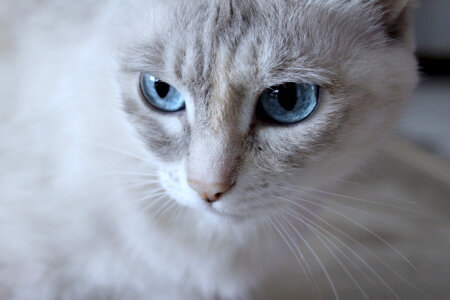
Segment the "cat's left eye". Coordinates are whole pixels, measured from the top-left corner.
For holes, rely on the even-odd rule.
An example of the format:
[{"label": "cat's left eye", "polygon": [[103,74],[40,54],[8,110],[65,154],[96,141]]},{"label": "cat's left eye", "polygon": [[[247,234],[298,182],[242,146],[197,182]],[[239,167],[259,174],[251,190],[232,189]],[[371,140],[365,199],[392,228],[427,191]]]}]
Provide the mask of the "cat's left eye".
[{"label": "cat's left eye", "polygon": [[304,83],[291,83],[293,82],[274,86],[265,90],[260,96],[258,106],[257,115],[265,117],[282,124],[292,124],[297,123],[307,118],[314,110],[318,104],[319,92],[319,88],[317,85]]},{"label": "cat's left eye", "polygon": [[142,73],[140,77],[140,88],[143,96],[148,103],[157,108],[163,111],[168,112],[173,112],[181,110],[185,108],[185,102],[183,97],[175,88],[164,82],[147,73]]}]

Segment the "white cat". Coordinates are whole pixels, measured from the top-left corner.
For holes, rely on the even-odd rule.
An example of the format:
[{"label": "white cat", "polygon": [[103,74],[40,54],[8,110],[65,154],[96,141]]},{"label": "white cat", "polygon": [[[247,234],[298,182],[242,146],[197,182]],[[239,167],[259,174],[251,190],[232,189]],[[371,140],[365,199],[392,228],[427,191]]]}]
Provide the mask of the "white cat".
[{"label": "white cat", "polygon": [[322,270],[321,263],[301,258],[310,246],[307,238],[314,233],[325,239],[313,226],[321,207],[305,198],[312,190],[329,186],[356,170],[383,138],[418,79],[409,26],[410,0],[248,1],[152,1],[136,0],[123,2],[47,1],[32,4],[9,4],[4,10],[6,35],[2,47],[0,177],[0,299],[250,299],[255,291],[290,289],[309,300],[310,290],[289,281],[315,284],[314,276],[302,275],[297,259],[308,275],[313,267]]}]

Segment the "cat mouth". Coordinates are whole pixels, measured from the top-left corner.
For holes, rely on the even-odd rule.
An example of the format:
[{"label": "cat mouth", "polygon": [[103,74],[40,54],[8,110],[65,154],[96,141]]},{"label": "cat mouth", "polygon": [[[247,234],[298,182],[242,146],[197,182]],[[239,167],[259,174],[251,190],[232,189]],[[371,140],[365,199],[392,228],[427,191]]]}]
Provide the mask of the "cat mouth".
[{"label": "cat mouth", "polygon": [[208,212],[209,212],[215,215],[225,217],[232,217],[241,216],[243,215],[235,212],[233,212],[223,209],[220,209],[216,208],[211,205],[210,204],[207,208]]},{"label": "cat mouth", "polygon": [[217,208],[211,205],[209,205],[207,209],[208,212],[214,216],[224,219],[225,219],[233,221],[242,221],[246,219],[250,218],[253,216],[246,210],[240,211],[232,210],[221,208]]},{"label": "cat mouth", "polygon": [[232,210],[224,208],[218,208],[213,205],[208,205],[208,211],[214,215],[225,218],[236,220],[252,219],[262,215],[265,213],[273,211],[276,208],[274,203],[263,205],[259,205],[247,206],[237,209]]}]

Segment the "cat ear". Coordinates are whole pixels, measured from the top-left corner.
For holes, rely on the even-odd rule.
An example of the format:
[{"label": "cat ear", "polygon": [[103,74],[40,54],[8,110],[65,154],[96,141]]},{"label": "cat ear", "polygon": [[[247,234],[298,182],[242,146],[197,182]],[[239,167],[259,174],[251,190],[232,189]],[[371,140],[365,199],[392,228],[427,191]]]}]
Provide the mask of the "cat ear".
[{"label": "cat ear", "polygon": [[382,16],[382,22],[385,27],[388,34],[392,39],[406,42],[410,42],[410,13],[415,1],[411,0],[377,0],[377,5],[381,6]]}]

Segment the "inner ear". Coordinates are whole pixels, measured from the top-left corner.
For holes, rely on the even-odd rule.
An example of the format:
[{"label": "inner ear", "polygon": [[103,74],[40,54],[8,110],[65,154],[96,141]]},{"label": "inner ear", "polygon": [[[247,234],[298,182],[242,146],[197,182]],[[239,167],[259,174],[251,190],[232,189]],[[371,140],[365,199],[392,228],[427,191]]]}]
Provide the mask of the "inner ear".
[{"label": "inner ear", "polygon": [[410,10],[407,6],[403,11],[401,11],[399,15],[393,20],[390,23],[386,24],[386,31],[389,36],[390,37],[395,40],[397,40],[406,41],[408,37],[410,28]]},{"label": "inner ear", "polygon": [[413,2],[414,1],[408,0],[378,0],[378,4],[382,6],[383,20],[383,24],[386,29],[386,33],[394,40],[397,40],[405,42],[409,41],[410,33],[410,14]]}]

